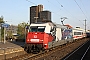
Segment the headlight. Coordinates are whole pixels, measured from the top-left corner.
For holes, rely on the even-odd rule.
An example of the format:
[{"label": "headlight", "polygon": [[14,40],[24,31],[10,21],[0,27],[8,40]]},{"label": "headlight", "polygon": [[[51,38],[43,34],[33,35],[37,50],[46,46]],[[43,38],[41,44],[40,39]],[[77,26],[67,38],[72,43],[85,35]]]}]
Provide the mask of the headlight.
[{"label": "headlight", "polygon": [[46,45],[48,44],[43,44]]},{"label": "headlight", "polygon": [[29,41],[29,39],[26,40]]},{"label": "headlight", "polygon": [[44,40],[39,40],[42,41]]}]

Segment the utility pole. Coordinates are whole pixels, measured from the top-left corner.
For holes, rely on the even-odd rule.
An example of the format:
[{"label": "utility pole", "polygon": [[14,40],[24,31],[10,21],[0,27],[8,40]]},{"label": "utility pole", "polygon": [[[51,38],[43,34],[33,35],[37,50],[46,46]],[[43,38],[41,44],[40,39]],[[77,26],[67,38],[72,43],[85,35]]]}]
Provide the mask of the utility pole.
[{"label": "utility pole", "polygon": [[85,22],[85,34],[86,32],[86,19],[84,20]]},{"label": "utility pole", "polygon": [[4,45],[6,41],[6,27],[4,27]]},{"label": "utility pole", "polygon": [[0,27],[0,42],[2,42],[1,37],[1,24]]}]

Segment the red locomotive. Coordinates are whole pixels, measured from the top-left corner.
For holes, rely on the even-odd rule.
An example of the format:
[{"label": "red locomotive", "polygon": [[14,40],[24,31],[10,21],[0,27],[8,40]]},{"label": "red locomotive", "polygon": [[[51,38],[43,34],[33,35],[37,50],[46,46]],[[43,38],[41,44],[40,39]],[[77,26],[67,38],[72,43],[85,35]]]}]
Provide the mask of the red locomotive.
[{"label": "red locomotive", "polygon": [[[26,40],[26,43],[24,49],[26,52],[40,52],[42,50],[50,49],[50,48],[61,45],[65,44],[69,42],[74,42],[72,41],[76,39],[80,39],[79,38],[75,38],[75,37],[80,36],[80,38],[84,38],[83,37],[83,31],[78,29],[71,29],[73,28],[69,29],[67,28],[69,27],[58,24],[50,22],[46,22],[48,23],[32,23],[29,28]],[[81,33],[78,33],[79,32]],[[78,35],[79,34],[81,35]],[[74,36],[74,39],[73,38]]]}]

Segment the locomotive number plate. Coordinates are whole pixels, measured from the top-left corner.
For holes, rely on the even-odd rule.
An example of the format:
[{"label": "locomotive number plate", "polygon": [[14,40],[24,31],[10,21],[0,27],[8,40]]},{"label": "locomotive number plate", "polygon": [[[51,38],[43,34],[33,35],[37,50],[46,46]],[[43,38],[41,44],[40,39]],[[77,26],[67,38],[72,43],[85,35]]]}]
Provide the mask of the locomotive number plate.
[{"label": "locomotive number plate", "polygon": [[31,39],[31,42],[39,42],[39,39]]}]

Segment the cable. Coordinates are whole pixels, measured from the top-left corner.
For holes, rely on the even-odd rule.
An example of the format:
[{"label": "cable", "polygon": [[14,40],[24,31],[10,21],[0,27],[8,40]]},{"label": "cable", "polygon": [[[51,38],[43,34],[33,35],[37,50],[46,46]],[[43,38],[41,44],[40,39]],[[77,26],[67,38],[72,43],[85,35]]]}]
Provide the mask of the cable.
[{"label": "cable", "polygon": [[[88,14],[87,11],[85,8],[83,3],[82,0],[80,0],[82,5],[84,8],[86,13]],[[86,24],[89,25],[90,21]],[[90,15],[88,15],[88,16],[89,16]]]},{"label": "cable", "polygon": [[[49,3],[50,3],[56,7],[59,8],[59,7],[48,0],[47,0],[48,2]],[[60,6],[63,7],[63,5]],[[60,15],[61,17],[64,17],[62,16]],[[60,8],[59,10],[61,10]],[[56,15],[58,15],[60,14],[58,14]],[[60,3],[59,2],[59,4],[60,4]],[[54,13],[56,14],[55,12]],[[67,12],[66,11],[66,13],[67,13]]]},{"label": "cable", "polygon": [[26,1],[36,5],[36,4],[28,0],[26,0]]},{"label": "cable", "polygon": [[[76,1],[77,0],[74,0],[77,5],[84,15],[88,20],[88,18],[87,17],[79,5]],[[80,2],[82,3],[82,1]],[[82,4],[82,5],[83,5],[84,4]]]},{"label": "cable", "polygon": [[[36,4],[28,0],[26,0],[26,1],[36,5]],[[64,5],[62,5],[56,0],[60,5],[62,7],[67,11],[63,6]],[[62,16],[54,12],[51,12],[59,16]],[[50,3],[50,1],[48,0],[47,1]],[[79,21],[84,25],[80,20]],[[72,13],[71,16],[73,16]],[[70,14],[69,11],[68,13]],[[51,2],[51,4],[52,4],[52,3]],[[54,4],[54,6],[55,6],[55,5]],[[74,16],[74,18],[75,18],[75,17]],[[76,19],[77,19],[77,18],[76,17]]]},{"label": "cable", "polygon": [[[84,4],[83,4],[82,0],[80,0],[83,7],[86,13],[88,14],[87,11],[85,8]],[[89,16],[90,15],[88,15],[88,16]]]},{"label": "cable", "polygon": [[49,1],[50,0],[46,0],[50,3],[54,5],[52,6],[59,7],[57,6]]},{"label": "cable", "polygon": [[[59,7],[55,5],[48,0],[47,0],[49,4],[50,3],[54,5],[54,6],[58,8]],[[54,12],[51,12],[57,15],[62,16]],[[60,8],[59,11],[61,10]]]},{"label": "cable", "polygon": [[[26,0],[27,2],[37,5],[37,4],[28,0]],[[55,12],[54,13],[53,11],[51,12],[55,14]],[[62,16],[58,14],[57,14],[56,15]],[[48,2],[49,2],[49,1],[48,0]]]},{"label": "cable", "polygon": [[76,1],[77,0],[74,0],[77,5],[86,18],[87,18],[87,17],[79,5]]},{"label": "cable", "polygon": [[64,8],[65,10],[66,11],[72,16],[78,20],[83,24],[81,25],[84,25],[79,19],[75,17],[67,10],[66,10],[63,5],[57,0],[56,0],[62,8]]}]

